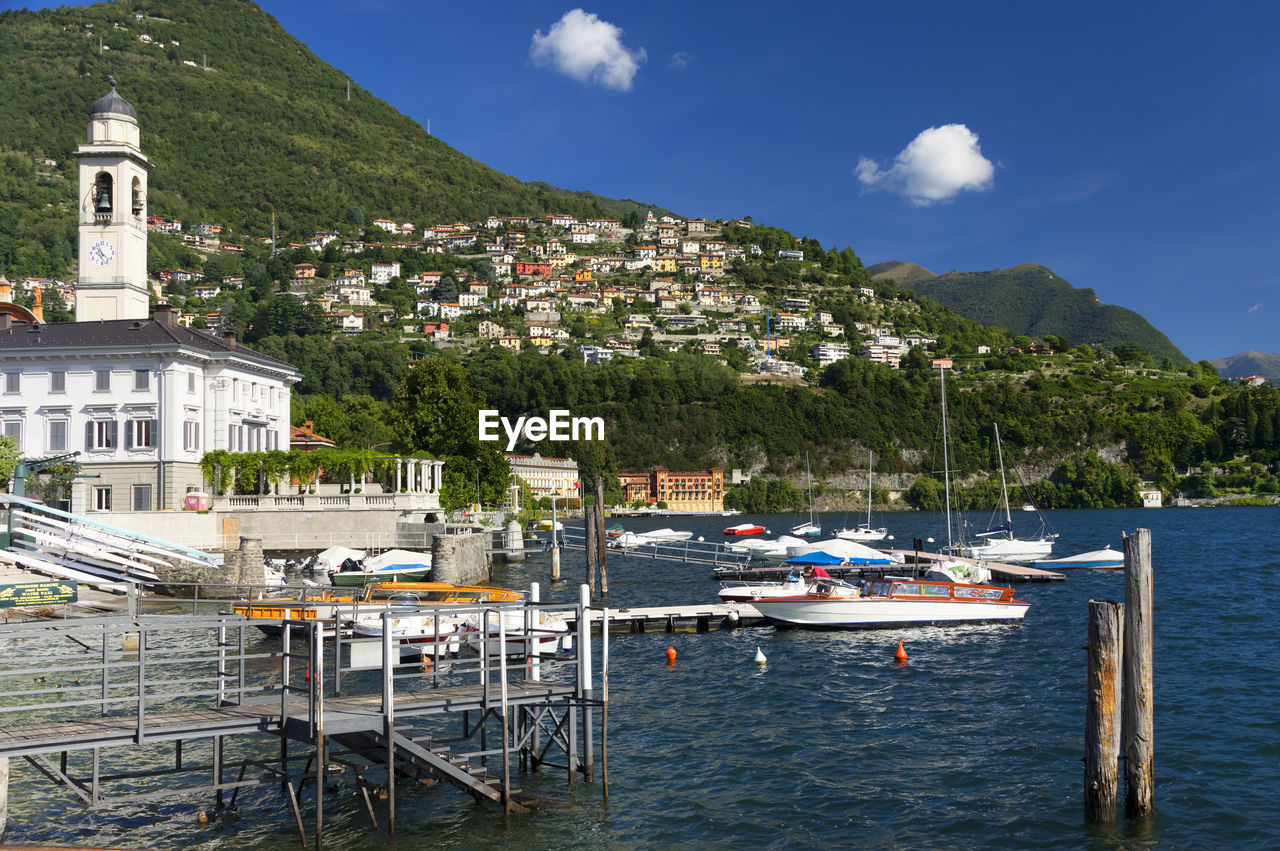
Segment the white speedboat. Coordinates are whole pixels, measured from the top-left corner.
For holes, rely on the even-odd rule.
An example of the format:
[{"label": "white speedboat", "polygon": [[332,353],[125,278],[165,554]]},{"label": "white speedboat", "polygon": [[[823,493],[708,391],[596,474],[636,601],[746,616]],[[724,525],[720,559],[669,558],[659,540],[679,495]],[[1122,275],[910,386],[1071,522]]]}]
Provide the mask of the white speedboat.
[{"label": "white speedboat", "polygon": [[889,555],[860,543],[836,538],[809,543],[802,542],[786,547],[786,557],[789,562],[795,559],[820,554],[828,556],[831,560],[815,559],[812,563],[831,564],[881,564],[902,563],[904,558],[901,554]]},{"label": "white speedboat", "polygon": [[785,628],[828,629],[871,629],[908,626],[977,623],[1022,620],[1030,604],[1013,598],[1014,589],[985,585],[962,584],[937,580],[891,579],[865,581],[857,585],[829,579],[817,580],[805,593],[759,598],[751,603],[772,625]]},{"label": "white speedboat", "polygon": [[[568,624],[560,614],[525,608],[503,608],[501,612],[501,623],[505,636],[504,654],[508,656],[554,655],[563,646],[567,648],[571,639]],[[483,613],[475,613],[468,616],[463,626],[469,646],[482,653],[486,644],[492,653],[500,641],[499,622],[499,611],[491,611]]]},{"label": "white speedboat", "polygon": [[805,543],[802,539],[788,535],[784,535],[775,540],[753,538],[724,544],[724,548],[727,552],[747,554],[751,559],[759,561],[772,560],[782,561],[787,557],[787,551],[789,547],[801,545]]},{"label": "white speedboat", "polygon": [[1096,569],[1119,570],[1124,568],[1124,554],[1118,551],[1113,551],[1108,544],[1104,549],[1092,551],[1073,556],[1056,559],[1035,561],[1035,567],[1051,570]]},{"label": "white speedboat", "polygon": [[447,654],[455,654],[460,650],[463,619],[457,616],[435,612],[424,612],[416,606],[393,606],[388,609],[385,618],[381,612],[368,612],[357,615],[352,621],[352,630],[356,636],[366,638],[382,638],[385,628],[389,629],[392,640],[402,645],[412,645],[411,652],[437,658]]},{"label": "white speedboat", "polygon": [[985,584],[991,580],[991,570],[981,563],[955,559],[945,559],[931,564],[925,574],[925,578],[965,584]]},{"label": "white speedboat", "polygon": [[615,548],[627,548],[660,544],[668,544],[682,542],[692,538],[692,532],[686,531],[678,531],[666,528],[645,532],[638,532],[624,531],[609,540],[608,545]]},{"label": "white speedboat", "polygon": [[723,603],[753,602],[762,598],[806,593],[810,584],[798,570],[792,570],[783,582],[738,582],[724,583],[717,595]]}]

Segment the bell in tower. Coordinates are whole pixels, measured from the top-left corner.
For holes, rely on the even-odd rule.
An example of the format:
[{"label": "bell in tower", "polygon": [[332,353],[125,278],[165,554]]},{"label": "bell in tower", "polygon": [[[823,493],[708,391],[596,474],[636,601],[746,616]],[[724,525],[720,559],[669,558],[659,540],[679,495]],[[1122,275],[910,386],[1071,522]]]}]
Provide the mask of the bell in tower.
[{"label": "bell in tower", "polygon": [[94,185],[94,193],[96,197],[94,208],[95,220],[100,221],[110,221],[113,210],[112,193],[112,181],[110,175],[104,172],[98,175]]}]

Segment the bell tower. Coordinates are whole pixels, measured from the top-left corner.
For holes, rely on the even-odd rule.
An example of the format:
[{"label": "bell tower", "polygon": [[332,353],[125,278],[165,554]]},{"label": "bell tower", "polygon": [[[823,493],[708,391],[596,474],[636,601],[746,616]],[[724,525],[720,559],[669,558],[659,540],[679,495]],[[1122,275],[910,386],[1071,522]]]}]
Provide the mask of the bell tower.
[{"label": "bell tower", "polygon": [[113,82],[111,91],[94,103],[89,112],[88,139],[74,152],[79,161],[79,278],[76,289],[76,321],[149,318],[149,301],[146,269],[147,249],[146,211],[149,162],[140,149],[140,132],[135,108],[118,94]]}]

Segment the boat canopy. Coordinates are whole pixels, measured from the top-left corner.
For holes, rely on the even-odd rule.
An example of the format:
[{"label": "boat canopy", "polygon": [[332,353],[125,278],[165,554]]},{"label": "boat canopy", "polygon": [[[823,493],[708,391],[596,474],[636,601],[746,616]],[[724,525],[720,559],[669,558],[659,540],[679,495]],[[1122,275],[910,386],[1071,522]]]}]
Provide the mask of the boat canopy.
[{"label": "boat canopy", "polygon": [[1010,522],[1006,522],[976,533],[977,537],[983,537],[1000,534],[1011,534],[1012,527]]}]

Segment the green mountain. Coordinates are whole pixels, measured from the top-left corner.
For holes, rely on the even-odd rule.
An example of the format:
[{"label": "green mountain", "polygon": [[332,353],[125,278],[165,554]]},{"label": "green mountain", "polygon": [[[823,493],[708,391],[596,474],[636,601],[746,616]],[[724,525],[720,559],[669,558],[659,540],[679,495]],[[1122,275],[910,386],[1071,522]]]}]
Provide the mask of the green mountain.
[{"label": "green mountain", "polygon": [[155,165],[150,184],[150,212],[189,223],[218,222],[238,234],[269,235],[273,212],[283,235],[309,238],[313,229],[385,218],[419,224],[473,220],[491,214],[533,216],[553,212],[618,218],[660,207],[520,181],[465,156],[380,99],[354,84],[339,70],[323,62],[256,4],[242,0],[155,0],[120,0],[88,6],[0,12],[0,224],[0,264],[15,267],[8,276],[60,272],[75,244],[76,165],[70,154],[85,138],[88,107],[108,90],[107,74],[115,75],[121,94],[139,110],[143,150]]},{"label": "green mountain", "polygon": [[[950,271],[940,276],[903,279],[899,286],[931,298],[952,311],[983,324],[1001,327],[1015,334],[1039,338],[1051,334],[1066,339],[1071,345],[1088,344],[1109,347],[1124,344],[1138,345],[1158,359],[1168,358],[1178,365],[1188,363],[1186,356],[1164,335],[1139,314],[1126,308],[1102,304],[1091,288],[1078,289],[1042,265],[1027,263],[1009,269],[975,272]],[[875,277],[891,278],[900,265],[895,261]]]},{"label": "green mountain", "polygon": [[1222,378],[1237,379],[1252,376],[1260,376],[1268,379],[1275,384],[1280,384],[1280,354],[1246,351],[1234,356],[1210,361]]},{"label": "green mountain", "polygon": [[870,266],[867,270],[875,280],[889,280],[904,288],[916,281],[936,277],[935,273],[915,263],[906,263],[899,261],[888,261]]}]

